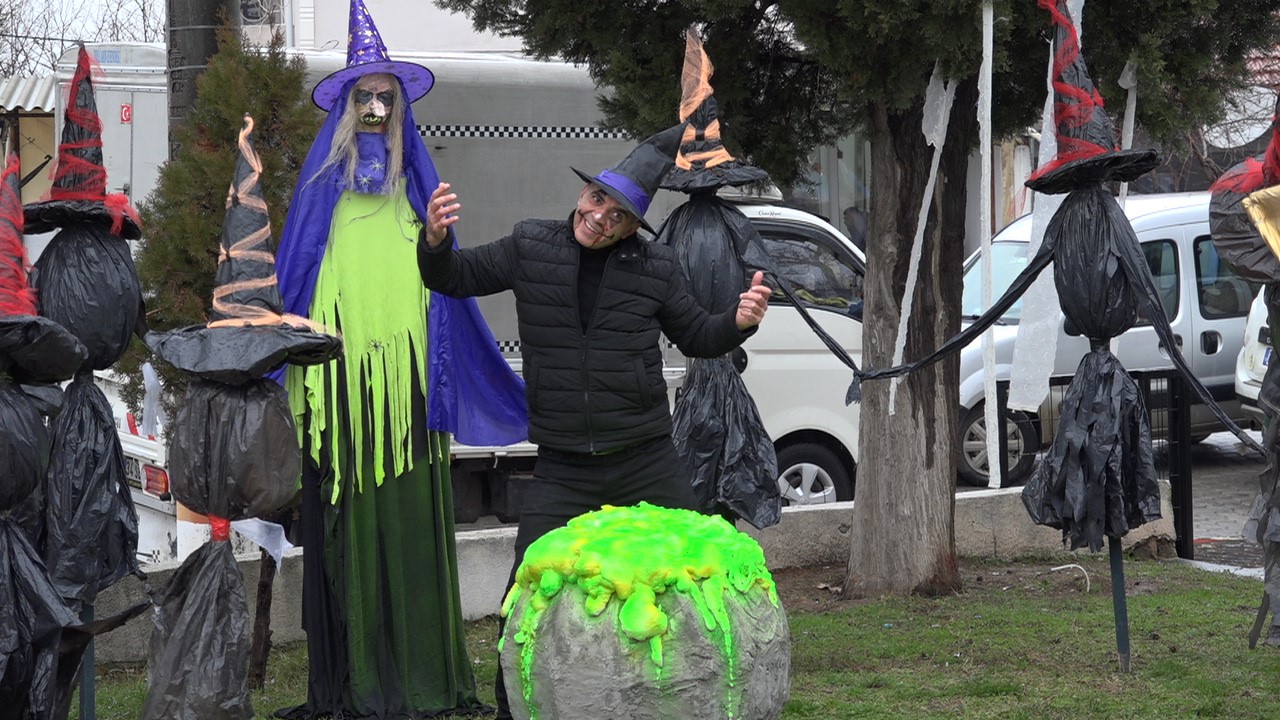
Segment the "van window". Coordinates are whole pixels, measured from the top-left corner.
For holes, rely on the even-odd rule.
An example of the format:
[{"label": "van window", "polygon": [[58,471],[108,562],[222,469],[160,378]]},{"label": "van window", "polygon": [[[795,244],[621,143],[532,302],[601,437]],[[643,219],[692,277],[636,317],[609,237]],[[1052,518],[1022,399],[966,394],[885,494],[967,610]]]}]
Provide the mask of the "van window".
[{"label": "van window", "polygon": [[[1172,239],[1162,239],[1142,243],[1142,251],[1157,291],[1166,319],[1171,323],[1176,316],[1179,308],[1180,290],[1177,245]],[[1150,319],[1140,307],[1138,325],[1151,325]]]},{"label": "van window", "polygon": [[[992,243],[990,254],[992,261],[992,297],[993,301],[1003,296],[1016,278],[1028,265],[1028,243],[1023,241],[999,241]],[[984,255],[978,252],[964,272],[961,308],[963,317],[970,320],[978,318],[986,309],[982,302],[982,279]],[[1020,320],[1022,301],[1019,297],[1000,318],[1002,323],[1015,324]]]},{"label": "van window", "polygon": [[[863,271],[850,252],[823,235],[771,224],[767,225],[758,225],[765,250],[775,265],[777,271],[796,293],[796,299],[810,309],[832,310],[861,320],[863,302]],[[775,288],[769,303],[786,302],[781,289]]]},{"label": "van window", "polygon": [[1246,280],[1235,273],[1228,263],[1221,261],[1210,237],[1206,235],[1195,238],[1193,247],[1196,266],[1197,294],[1201,313],[1206,318],[1245,317],[1260,285]]}]

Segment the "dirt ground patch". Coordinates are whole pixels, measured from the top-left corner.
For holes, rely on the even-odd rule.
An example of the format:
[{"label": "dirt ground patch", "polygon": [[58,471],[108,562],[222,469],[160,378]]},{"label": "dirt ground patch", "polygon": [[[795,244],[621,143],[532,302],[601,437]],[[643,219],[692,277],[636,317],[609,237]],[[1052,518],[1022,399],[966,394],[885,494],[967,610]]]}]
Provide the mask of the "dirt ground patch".
[{"label": "dirt ground patch", "polygon": [[[1025,594],[1034,594],[1049,598],[1075,596],[1087,587],[1094,592],[1109,592],[1111,579],[1106,552],[1077,562],[1068,558],[1032,559],[1009,562],[965,559],[960,559],[961,592],[967,594],[1000,594],[1015,589]],[[858,604],[862,599],[849,596],[843,591],[846,569],[845,565],[824,565],[810,567],[781,569],[771,572],[781,601],[788,612],[821,612]],[[1130,596],[1159,592],[1158,582],[1148,578],[1136,578],[1129,575],[1126,592]],[[1137,562],[1161,562],[1157,560],[1135,560],[1129,556],[1125,564]]]}]

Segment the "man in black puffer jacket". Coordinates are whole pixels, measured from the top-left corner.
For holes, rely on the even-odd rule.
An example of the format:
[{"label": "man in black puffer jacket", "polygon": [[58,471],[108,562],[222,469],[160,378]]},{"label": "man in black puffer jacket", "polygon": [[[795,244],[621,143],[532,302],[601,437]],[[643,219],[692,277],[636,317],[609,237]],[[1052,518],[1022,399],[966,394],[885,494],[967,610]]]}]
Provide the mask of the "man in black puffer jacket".
[{"label": "man in black puffer jacket", "polygon": [[[675,451],[659,342],[663,333],[688,357],[715,357],[728,353],[750,336],[763,318],[770,292],[757,271],[735,310],[709,316],[688,292],[671,247],[642,241],[635,233],[641,227],[654,232],[642,217],[663,176],[671,167],[685,127],[681,124],[647,139],[616,167],[591,177],[574,170],[586,183],[570,216],[564,220],[528,220],[517,224],[510,236],[477,248],[455,250],[450,226],[459,219],[457,197],[444,182],[433,193],[418,246],[419,268],[427,288],[456,298],[514,291],[530,421],[529,439],[539,446],[534,475],[524,495],[511,578],[530,543],[574,517],[607,505],[631,505],[644,501],[666,507],[698,509],[691,487],[691,471]],[[498,678],[499,717],[508,717],[501,671]]]}]

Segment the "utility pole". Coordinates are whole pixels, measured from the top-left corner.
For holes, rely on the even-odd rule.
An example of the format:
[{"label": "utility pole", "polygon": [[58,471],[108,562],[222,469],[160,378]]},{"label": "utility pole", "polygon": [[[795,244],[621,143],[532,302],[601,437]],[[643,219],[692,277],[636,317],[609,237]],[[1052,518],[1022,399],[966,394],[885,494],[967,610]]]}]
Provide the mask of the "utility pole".
[{"label": "utility pole", "polygon": [[240,22],[240,3],[235,0],[167,0],[167,62],[169,149],[169,158],[173,159],[178,150],[176,130],[185,122],[196,96],[196,79],[207,66],[209,59],[217,50],[217,32],[229,17],[238,29]]}]

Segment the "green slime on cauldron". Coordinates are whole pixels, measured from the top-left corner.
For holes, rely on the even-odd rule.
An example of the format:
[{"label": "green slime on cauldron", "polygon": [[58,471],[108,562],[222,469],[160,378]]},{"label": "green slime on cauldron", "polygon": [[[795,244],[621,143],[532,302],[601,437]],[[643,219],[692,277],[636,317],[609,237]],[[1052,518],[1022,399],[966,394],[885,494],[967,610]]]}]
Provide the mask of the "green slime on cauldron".
[{"label": "green slime on cauldron", "polygon": [[[509,617],[522,593],[529,593],[528,606],[513,637],[520,646],[520,675],[532,719],[538,716],[532,701],[531,676],[539,620],[551,601],[566,585],[577,585],[586,597],[585,608],[590,616],[599,616],[615,598],[622,603],[618,616],[619,642],[647,642],[657,678],[663,677],[663,639],[669,620],[657,603],[658,595],[673,590],[688,597],[723,654],[732,688],[736,675],[736,654],[724,595],[731,590],[743,594],[757,587],[766,592],[771,603],[778,607],[778,596],[759,543],[720,517],[642,503],[628,507],[604,506],[601,510],[573,518],[568,524],[541,537],[529,546],[501,609],[502,617]],[[498,643],[501,652],[505,637]]]}]

